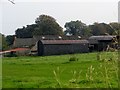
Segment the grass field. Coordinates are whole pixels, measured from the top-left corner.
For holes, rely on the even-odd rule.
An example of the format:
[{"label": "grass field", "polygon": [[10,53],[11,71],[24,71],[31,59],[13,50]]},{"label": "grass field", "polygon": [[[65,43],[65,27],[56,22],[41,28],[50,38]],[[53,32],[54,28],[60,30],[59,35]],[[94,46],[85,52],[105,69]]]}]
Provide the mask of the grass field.
[{"label": "grass field", "polygon": [[[37,57],[39,56],[33,57],[34,56],[26,57],[28,56],[22,57],[4,57],[2,61],[2,76],[2,84],[3,88],[118,88],[118,72],[117,61],[118,59],[117,52],[102,52],[101,54],[100,52],[99,60],[97,60],[97,53],[76,54],[72,55],[65,55],[51,56]],[[74,61],[70,61],[71,56],[74,59],[72,60],[77,59]]]}]

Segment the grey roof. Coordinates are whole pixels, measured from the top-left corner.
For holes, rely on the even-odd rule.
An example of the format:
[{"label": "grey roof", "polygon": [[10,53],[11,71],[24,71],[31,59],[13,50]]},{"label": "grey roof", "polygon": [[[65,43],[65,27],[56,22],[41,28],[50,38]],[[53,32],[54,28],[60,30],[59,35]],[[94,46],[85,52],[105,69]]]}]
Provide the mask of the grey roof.
[{"label": "grey roof", "polygon": [[[41,40],[74,40],[79,39],[78,36],[66,36],[52,35],[42,35],[40,36],[33,36],[33,38],[15,38],[14,42],[13,47],[30,47],[35,45],[37,41]],[[47,42],[48,42],[49,41],[47,41]],[[50,42],[51,42],[52,41],[50,41]],[[68,42],[69,42],[70,41],[68,41]]]},{"label": "grey roof", "polygon": [[33,36],[33,37],[36,41],[43,40],[62,40],[60,39],[65,40],[80,40],[81,39],[80,36],[70,36],[62,35],[64,36],[54,35],[42,35],[40,36]]},{"label": "grey roof", "polygon": [[111,40],[116,36],[112,36],[108,35],[110,36],[93,36],[89,37],[89,40]]},{"label": "grey roof", "polygon": [[76,44],[85,43],[89,43],[88,40],[42,40],[40,41],[44,44]]},{"label": "grey roof", "polygon": [[33,36],[34,40],[38,41],[41,40],[59,40],[59,36],[57,35],[39,35],[41,36],[37,35],[39,36]]},{"label": "grey roof", "polygon": [[33,38],[16,38],[14,41],[14,42],[13,46],[16,47],[29,47],[35,44],[36,41],[33,40]]},{"label": "grey roof", "polygon": [[98,44],[98,40],[94,40],[90,39],[89,42],[89,44]]}]

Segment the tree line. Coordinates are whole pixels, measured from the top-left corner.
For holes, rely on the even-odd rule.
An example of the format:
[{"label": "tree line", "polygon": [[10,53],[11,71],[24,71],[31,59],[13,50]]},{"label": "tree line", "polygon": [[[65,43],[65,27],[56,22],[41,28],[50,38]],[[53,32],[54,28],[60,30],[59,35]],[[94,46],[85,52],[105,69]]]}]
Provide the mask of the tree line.
[{"label": "tree line", "polygon": [[95,23],[91,25],[87,25],[81,21],[79,20],[74,21],[66,22],[64,26],[65,30],[64,32],[63,29],[56,21],[53,17],[46,15],[40,15],[40,16],[36,18],[35,23],[36,24],[28,25],[27,26],[22,28],[18,28],[15,32],[17,38],[31,38],[35,35],[78,35],[82,37],[87,37],[93,35],[107,35],[105,34],[113,35],[117,35],[120,29],[120,24],[116,22],[111,23],[107,24],[105,23],[101,23],[95,22]]},{"label": "tree line", "polygon": [[70,35],[81,36],[83,38],[88,38],[89,36],[96,35],[94,36],[101,35],[118,35],[120,31],[120,23],[116,22],[112,22],[108,24],[104,23],[100,23],[96,22],[91,25],[88,25],[79,20],[74,21],[66,22],[64,26],[65,30],[63,32],[63,29],[58,23],[55,18],[51,17],[53,16],[45,15],[41,15],[35,19],[35,24],[28,25],[21,27],[23,28],[17,28],[19,29],[15,30],[15,35],[8,35],[8,36],[5,37],[5,36],[1,34],[2,40],[3,38],[2,42],[3,42],[2,50],[6,50],[5,49],[8,45],[9,47],[13,44],[14,38],[14,36],[16,36],[18,38],[31,38],[36,35],[58,35],[62,36],[63,35],[67,35],[72,36]]}]

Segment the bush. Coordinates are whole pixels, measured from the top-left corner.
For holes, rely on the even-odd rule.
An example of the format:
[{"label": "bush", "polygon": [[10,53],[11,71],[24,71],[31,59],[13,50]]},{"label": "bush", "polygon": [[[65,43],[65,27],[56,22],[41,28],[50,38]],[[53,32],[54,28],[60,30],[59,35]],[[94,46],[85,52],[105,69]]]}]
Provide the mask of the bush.
[{"label": "bush", "polygon": [[78,58],[74,56],[72,57],[70,57],[69,61],[78,61]]},{"label": "bush", "polygon": [[16,53],[11,53],[13,54],[9,53],[3,56],[8,57],[17,57]]}]

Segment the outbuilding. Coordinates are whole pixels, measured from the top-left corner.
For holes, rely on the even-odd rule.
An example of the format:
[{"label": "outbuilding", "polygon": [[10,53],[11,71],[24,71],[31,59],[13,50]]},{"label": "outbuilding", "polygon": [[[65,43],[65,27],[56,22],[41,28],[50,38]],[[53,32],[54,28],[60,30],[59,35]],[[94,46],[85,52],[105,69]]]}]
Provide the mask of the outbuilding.
[{"label": "outbuilding", "polygon": [[82,53],[90,52],[89,51],[89,47],[88,49],[89,42],[86,40],[39,40],[37,43],[37,52],[39,56],[46,55],[52,55],[67,54]]},{"label": "outbuilding", "polygon": [[108,45],[110,45],[114,42],[114,38],[116,38],[116,36],[110,36],[112,35],[104,36],[106,35],[103,35],[99,36],[93,36],[89,37],[88,42],[89,40],[89,45],[90,51],[94,51],[92,50],[97,51],[101,51],[106,50]]}]

